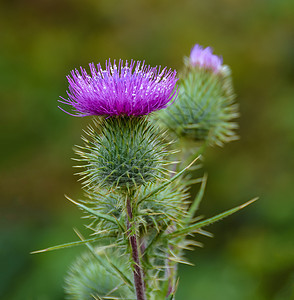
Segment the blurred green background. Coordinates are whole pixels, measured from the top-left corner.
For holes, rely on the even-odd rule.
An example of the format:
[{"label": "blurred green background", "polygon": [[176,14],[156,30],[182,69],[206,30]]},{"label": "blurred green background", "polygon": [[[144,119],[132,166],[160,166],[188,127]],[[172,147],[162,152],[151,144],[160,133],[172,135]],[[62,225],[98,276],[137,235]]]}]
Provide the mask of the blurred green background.
[{"label": "blurred green background", "polygon": [[180,266],[180,281],[177,299],[182,300],[271,300],[294,299],[294,171],[294,1],[290,0],[220,0],[193,1],[183,0],[130,0],[124,1],[100,0],[26,0],[1,0],[0,5],[0,42],[1,156],[0,190],[1,194],[0,227],[0,298],[7,300],[63,300],[63,278],[70,263],[83,247],[30,256],[30,251],[77,239],[71,227],[83,228],[80,212],[64,198],[63,193],[75,198],[82,194],[72,170],[73,144],[81,144],[80,137],[90,118],[75,118],[65,114],[57,108],[58,95],[66,96],[67,82],[65,77],[74,67],[85,66],[90,62],[104,62],[107,58],[139,59],[153,65],[164,65],[181,70],[183,56],[188,54],[195,43],[214,47],[216,54],[222,54],[225,63],[231,66],[241,114],[239,132],[241,139],[224,147],[209,149],[201,173],[208,172],[209,176],[206,196],[200,208],[201,215],[210,216],[258,196],[260,200],[243,211],[208,228],[215,235],[213,239],[198,237],[205,247],[186,254],[195,267]]}]

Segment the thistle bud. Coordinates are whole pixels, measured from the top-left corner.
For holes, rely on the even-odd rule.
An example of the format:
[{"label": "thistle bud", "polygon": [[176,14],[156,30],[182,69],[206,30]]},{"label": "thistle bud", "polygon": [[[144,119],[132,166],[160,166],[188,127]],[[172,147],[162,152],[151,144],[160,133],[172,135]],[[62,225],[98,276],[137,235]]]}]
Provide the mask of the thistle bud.
[{"label": "thistle bud", "polygon": [[83,175],[84,184],[91,188],[104,187],[107,189],[115,188],[126,189],[132,189],[153,181],[160,177],[165,170],[163,166],[166,162],[165,158],[167,154],[166,146],[163,142],[160,132],[152,126],[150,122],[145,118],[141,117],[112,117],[108,118],[100,118],[96,124],[96,128],[89,128],[87,133],[88,137],[84,138],[85,146],[76,148],[76,153],[81,156],[81,160],[86,162],[84,171],[78,174]]},{"label": "thistle bud", "polygon": [[234,102],[235,96],[233,90],[231,78],[231,73],[229,67],[222,65],[222,58],[212,54],[211,48],[203,49],[200,45],[195,45],[192,50],[190,56],[185,62],[185,68],[179,86],[179,94],[176,102],[163,111],[158,112],[157,117],[164,126],[172,130],[178,137],[199,142],[205,142],[211,145],[217,145],[221,146],[225,143],[237,139],[237,137],[234,131],[237,127],[237,123],[231,121],[238,116],[238,107]]},{"label": "thistle bud", "polygon": [[[71,267],[65,280],[66,281],[65,290],[67,297],[65,298],[74,300],[85,299],[134,299],[134,295],[128,286],[122,282],[122,280],[107,270],[97,259],[92,253],[85,253],[75,261]],[[120,254],[109,249],[97,253],[102,260],[103,260],[105,265],[110,267],[109,262],[111,258],[111,265],[121,270],[126,277],[131,278],[132,274],[131,269]]]}]

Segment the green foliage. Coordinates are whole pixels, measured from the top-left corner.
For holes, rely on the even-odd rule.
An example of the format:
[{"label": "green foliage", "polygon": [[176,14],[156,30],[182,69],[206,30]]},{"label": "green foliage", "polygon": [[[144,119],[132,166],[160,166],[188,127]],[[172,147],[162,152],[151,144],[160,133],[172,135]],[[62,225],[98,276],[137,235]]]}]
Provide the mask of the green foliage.
[{"label": "green foliage", "polygon": [[[176,242],[179,238],[163,239],[163,233],[184,229],[187,216],[187,210],[189,206],[187,181],[183,180],[183,173],[191,164],[169,180],[159,179],[154,183],[143,185],[134,191],[132,198],[132,210],[133,216],[128,231],[124,223],[128,218],[125,207],[126,195],[119,190],[111,191],[101,188],[99,192],[89,188],[84,199],[77,202],[69,198],[68,199],[84,211],[90,223],[87,227],[93,231],[94,237],[85,240],[79,235],[82,240],[45,249],[37,252],[47,251],[85,244],[95,257],[95,263],[90,262],[89,256],[83,257],[75,263],[67,279],[67,285],[66,292],[74,299],[88,299],[92,294],[105,300],[113,281],[119,286],[125,286],[126,280],[120,275],[124,274],[124,269],[117,265],[116,261],[123,261],[130,267],[134,263],[132,258],[129,254],[131,250],[128,241],[128,235],[133,232],[138,236],[140,247],[140,258],[145,276],[146,292],[148,299],[163,299],[167,296],[170,283],[166,274],[167,258],[172,248],[176,249]],[[104,251],[110,251],[111,262],[107,260]],[[123,296],[115,295],[120,299],[128,299]],[[101,276],[109,279],[100,280]],[[91,245],[95,243],[95,248]]]},{"label": "green foliage", "polygon": [[[173,221],[183,225],[184,219],[187,213],[186,211],[189,205],[187,200],[189,196],[186,185],[178,180],[172,185],[168,185],[159,193],[150,193],[161,184],[159,180],[157,183],[150,183],[137,189],[134,195],[133,202],[135,223],[139,226],[140,231],[144,234],[153,230],[157,231],[163,226],[169,224]],[[81,208],[85,212],[86,216],[91,222],[88,226],[96,233],[98,232],[102,234],[107,231],[107,234],[114,233],[123,232],[124,228],[124,223],[127,216],[124,208],[125,196],[119,193],[109,192],[102,188],[99,192],[89,191],[85,196],[85,200],[80,200],[83,204],[71,200]]]},{"label": "green foliage", "polygon": [[257,200],[259,198],[255,198],[239,206],[229,210],[210,218],[203,221],[200,221],[190,225],[183,229],[178,231],[173,232],[167,236],[182,236],[188,234],[190,234],[201,228],[212,224],[224,218],[233,214],[249,205]]},{"label": "green foliage", "polygon": [[[91,252],[87,252],[77,259],[71,267],[66,278],[66,284],[65,288],[67,295],[66,299],[79,300],[106,299],[120,299],[131,300],[135,299],[135,296],[128,286],[124,284],[121,280],[106,270]],[[128,260],[117,251],[113,251],[109,249],[106,249],[100,252],[95,250],[105,262],[109,264],[109,262],[122,271],[125,276],[132,279],[132,274],[130,266],[128,264]]]},{"label": "green foliage", "polygon": [[163,167],[166,163],[165,159],[167,154],[166,145],[163,143],[162,134],[143,117],[112,117],[98,119],[95,125],[96,128],[89,127],[87,134],[88,137],[82,138],[85,142],[85,146],[76,148],[76,153],[81,156],[81,161],[87,163],[83,166],[86,170],[79,173],[82,177],[85,186],[96,189],[102,186],[108,189],[114,188],[129,189],[133,189],[145,184],[150,181],[154,181],[158,178],[166,171]]},{"label": "green foliage", "polygon": [[[206,176],[202,179],[202,183],[194,203],[190,203],[188,190],[191,182],[184,174],[195,162],[197,158],[181,171],[176,173],[170,178],[163,173],[156,181],[142,184],[135,189],[130,189],[130,185],[120,189],[107,189],[100,186],[99,191],[92,186],[93,182],[87,185],[88,189],[85,195],[85,199],[78,202],[67,198],[85,212],[90,223],[87,227],[93,231],[94,238],[85,239],[78,233],[81,240],[35,252],[42,252],[85,244],[91,252],[83,256],[73,265],[66,280],[66,293],[70,299],[84,300],[91,299],[136,299],[131,278],[131,269],[136,277],[135,265],[138,265],[144,276],[144,285],[147,298],[151,300],[169,299],[175,295],[177,284],[177,263],[190,264],[184,257],[184,250],[191,250],[195,246],[201,246],[201,244],[187,237],[195,233],[210,236],[202,227],[209,225],[243,208],[251,202],[208,219],[201,221],[193,218],[203,197],[206,181]],[[99,126],[100,134],[92,130],[95,140],[88,144],[88,152],[81,154],[84,159],[89,159],[90,169],[89,174],[95,171],[95,161],[100,163],[101,155],[96,152],[102,153],[106,148],[102,146],[102,139],[114,141],[107,134],[115,136],[114,130],[120,132],[121,139],[124,131],[128,134],[127,119],[106,120],[105,130]],[[146,135],[141,132],[139,136],[132,134],[132,142],[121,141],[120,147],[114,145],[112,151],[116,151],[126,145],[137,145],[136,141]],[[145,133],[149,130],[148,120],[137,119],[135,125],[144,123]],[[130,237],[136,237],[136,245],[131,241]],[[154,139],[153,146],[162,141]],[[134,246],[137,252],[139,257],[134,257]],[[133,151],[128,150],[127,154],[121,151],[125,156]],[[107,127],[115,124],[113,130]],[[132,123],[134,119],[130,118],[128,122]],[[92,246],[94,242],[96,246]]]},{"label": "green foliage", "polygon": [[[151,183],[138,189],[134,195],[133,212],[134,216],[131,230],[138,233],[141,246],[141,261],[145,276],[146,293],[149,299],[164,299],[168,293],[168,289],[172,286],[174,293],[177,275],[176,268],[177,263],[189,263],[185,260],[183,249],[191,250],[195,246],[201,246],[201,244],[186,238],[189,234],[196,233],[211,236],[200,228],[211,224],[241,209],[252,202],[252,201],[233,209],[203,221],[199,221],[195,222],[188,213],[189,209],[187,186],[187,181],[181,177],[176,180],[170,181],[162,188],[158,189],[163,185],[159,182],[155,183]],[[119,247],[123,257],[132,265],[132,260],[128,260],[128,248],[124,241],[124,233],[119,232],[119,228],[112,222],[107,223],[107,220],[94,212],[98,211],[115,218],[120,222],[127,217],[124,208],[124,197],[118,193],[109,193],[104,189],[105,193],[89,193],[87,198],[84,202],[84,209],[88,216],[92,221],[90,226],[96,235],[103,236],[109,236],[109,240],[100,245],[101,248],[108,247]],[[206,177],[204,177],[202,185],[196,198],[198,205],[202,198],[206,181]],[[198,209],[191,205],[194,213]]]},{"label": "green foliage", "polygon": [[180,139],[193,140],[197,142],[205,142],[211,145],[217,145],[221,146],[225,143],[237,139],[237,137],[234,131],[237,127],[236,123],[231,121],[238,116],[237,105],[233,103],[235,97],[232,85],[229,66],[223,66],[222,71],[218,74],[213,73],[212,71],[203,69],[196,67],[186,66],[181,80],[179,86],[179,94],[177,99],[174,104],[170,106],[166,109],[158,112],[155,116],[163,126],[169,129]]},{"label": "green foliage", "polygon": [[[146,293],[147,299],[158,300],[174,297],[177,287],[177,263],[189,264],[184,255],[184,250],[189,250],[202,245],[188,237],[196,233],[211,236],[201,229],[241,209],[251,202],[208,219],[201,221],[193,218],[203,197],[207,179],[205,175],[194,203],[189,200],[188,188],[192,182],[184,173],[197,161],[198,157],[187,166],[172,176],[163,168],[168,154],[167,145],[160,134],[147,118],[123,117],[97,119],[95,129],[90,127],[88,131],[89,138],[83,138],[86,147],[79,147],[76,151],[81,157],[80,161],[86,162],[81,173],[86,192],[84,200],[75,201],[67,198],[85,212],[91,223],[86,226],[93,231],[94,238],[85,239],[78,233],[81,241],[74,242],[45,249],[37,252],[47,251],[85,244],[91,253],[81,257],[73,266],[66,280],[66,292],[70,299],[132,299],[141,287],[141,293]],[[213,83],[208,80],[208,91]],[[132,271],[133,270],[134,281],[130,281]]]},{"label": "green foliage", "polygon": [[[184,222],[189,204],[188,200],[189,196],[187,189],[186,182],[182,180],[176,180],[167,185],[159,193],[152,193],[151,191],[158,186],[158,183],[143,188],[136,194],[139,203],[136,220],[139,225],[141,244],[142,242],[142,264],[145,276],[147,299],[164,299],[168,293],[169,281],[168,276],[166,272],[167,268],[167,257],[169,246],[174,241],[163,239],[164,232],[168,232],[177,228],[179,229],[184,227]],[[140,199],[146,199],[141,202]]]},{"label": "green foliage", "polygon": [[109,192],[102,188],[100,192],[88,191],[85,195],[85,199],[79,201],[84,204],[78,203],[79,207],[85,212],[86,216],[91,222],[88,226],[90,228],[96,233],[101,231],[106,232],[110,236],[112,232],[116,237],[118,233],[122,233],[126,230],[125,227],[126,212],[123,204],[125,199],[121,195],[117,193]]},{"label": "green foliage", "polygon": [[[169,185],[159,193],[153,194],[149,193],[152,191],[158,186],[158,183],[148,185],[138,190],[135,197],[137,197],[140,204],[138,208],[138,223],[144,227],[143,231],[149,233],[153,230],[157,231],[164,226],[166,226],[171,223],[176,222],[178,226],[183,225],[184,219],[187,213],[189,195],[187,191],[187,186],[183,183],[178,180],[173,184]],[[145,198],[148,194],[149,195],[146,200],[141,202],[140,200]]]},{"label": "green foliage", "polygon": [[[132,299],[128,272],[131,272],[133,261],[129,254],[130,250],[127,237],[131,232],[135,232],[139,238],[142,266],[144,273],[147,299],[165,299],[170,288],[171,282],[166,270],[175,265],[175,262],[184,262],[183,258],[178,258],[174,255],[191,242],[184,241],[185,233],[180,243],[179,236],[166,238],[165,234],[184,229],[186,225],[187,211],[189,206],[187,181],[182,179],[183,173],[191,164],[169,180],[163,183],[161,179],[154,183],[150,183],[137,189],[133,195],[133,218],[128,231],[123,222],[128,218],[125,207],[125,193],[111,192],[102,188],[99,193],[92,190],[88,191],[84,200],[79,202],[69,199],[85,212],[91,223],[88,227],[93,230],[94,237],[86,240],[79,234],[81,241],[74,242],[48,248],[37,252],[50,251],[85,244],[92,253],[83,256],[72,266],[66,281],[66,292],[70,299],[80,299],[84,300],[93,298],[104,299]],[[173,261],[170,265],[168,256]],[[177,273],[171,273],[174,278]],[[127,282],[128,288],[124,287]],[[95,248],[91,245],[95,243]]]}]

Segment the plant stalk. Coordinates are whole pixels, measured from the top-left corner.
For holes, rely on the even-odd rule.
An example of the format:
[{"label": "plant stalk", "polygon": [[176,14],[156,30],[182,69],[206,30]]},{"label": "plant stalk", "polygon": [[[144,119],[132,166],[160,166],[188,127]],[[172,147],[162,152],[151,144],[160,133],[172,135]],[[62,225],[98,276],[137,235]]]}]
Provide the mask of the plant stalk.
[{"label": "plant stalk", "polygon": [[142,267],[141,267],[139,255],[138,240],[136,234],[136,233],[132,234],[130,233],[131,225],[132,221],[133,223],[133,213],[130,198],[128,195],[126,204],[127,208],[127,222],[128,236],[131,247],[132,252],[132,256],[134,263],[134,271],[133,271],[135,287],[136,292],[137,300],[146,300],[145,289],[143,277]]}]

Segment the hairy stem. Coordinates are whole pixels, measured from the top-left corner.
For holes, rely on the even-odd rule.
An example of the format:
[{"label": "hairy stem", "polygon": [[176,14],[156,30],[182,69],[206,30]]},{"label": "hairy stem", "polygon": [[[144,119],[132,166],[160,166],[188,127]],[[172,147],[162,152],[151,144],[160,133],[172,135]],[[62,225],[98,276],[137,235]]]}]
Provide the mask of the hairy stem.
[{"label": "hairy stem", "polygon": [[136,233],[130,233],[131,224],[133,220],[133,215],[130,197],[127,197],[127,204],[126,202],[128,218],[127,219],[127,227],[129,236],[128,236],[131,247],[132,252],[132,256],[134,263],[134,271],[133,271],[135,287],[136,292],[137,300],[146,300],[145,290],[144,285],[143,274],[140,262],[139,253],[138,242],[137,238]]}]

